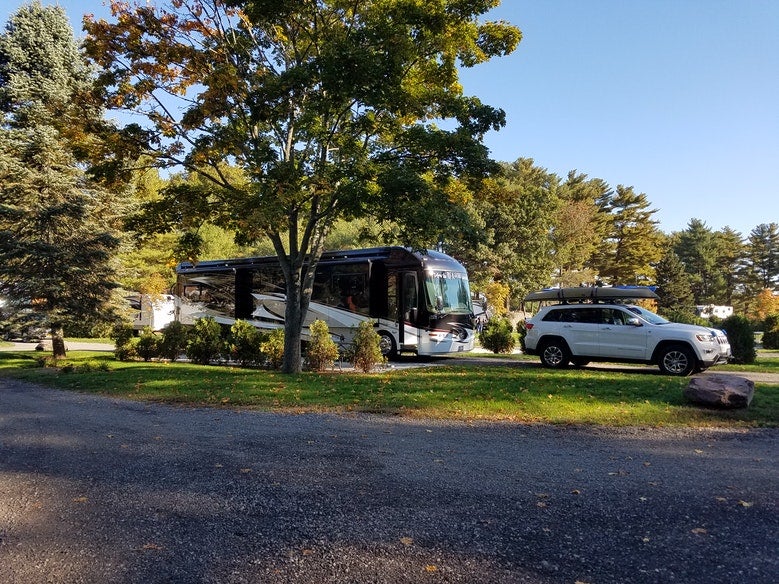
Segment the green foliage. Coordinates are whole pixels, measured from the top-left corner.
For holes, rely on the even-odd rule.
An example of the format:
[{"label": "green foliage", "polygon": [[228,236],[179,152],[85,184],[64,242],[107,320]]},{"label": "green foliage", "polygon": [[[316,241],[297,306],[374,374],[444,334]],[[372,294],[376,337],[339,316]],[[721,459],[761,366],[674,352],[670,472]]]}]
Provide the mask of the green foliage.
[{"label": "green foliage", "polygon": [[[471,221],[479,226],[481,238],[476,244],[471,241],[472,237],[459,236],[447,242],[447,251],[467,265],[476,290],[484,291],[494,279],[503,285],[509,284],[512,298],[515,302],[527,292],[545,286],[553,269],[552,243],[549,237],[560,202],[557,196],[558,177],[535,165],[532,159],[521,158],[510,164],[502,164],[499,178],[484,181],[474,197],[470,210],[474,217]],[[492,306],[501,310],[506,306],[490,302]]]},{"label": "green foliage", "polygon": [[172,321],[165,326],[162,331],[162,338],[159,349],[160,357],[174,361],[186,350],[189,338],[189,331],[187,327],[178,321]]},{"label": "green foliage", "polygon": [[187,357],[194,362],[200,364],[208,364],[219,357],[225,351],[225,344],[221,334],[221,326],[211,317],[199,318],[195,323],[186,348]]},{"label": "green foliage", "polygon": [[[695,304],[689,275],[678,255],[669,249],[657,264],[655,281],[659,298],[658,309],[665,314],[671,312],[690,312]],[[670,319],[676,322],[687,322],[683,320]]]},{"label": "green foliage", "polygon": [[335,361],[339,356],[339,352],[337,344],[332,340],[327,323],[321,320],[316,320],[310,324],[310,340],[306,352],[306,359],[310,369],[316,371],[322,371],[332,367]]},{"label": "green foliage", "polygon": [[243,18],[235,18],[232,3],[215,3],[207,19],[196,2],[148,6],[115,2],[112,22],[87,17],[85,50],[100,72],[101,93],[111,107],[147,117],[143,130],[133,124],[116,132],[117,156],[134,156],[143,151],[158,167],[183,166],[187,173],[202,176],[202,184],[173,185],[144,207],[144,224],[160,230],[172,227],[185,231],[181,253],[202,253],[203,242],[197,229],[209,222],[237,234],[237,240],[246,245],[269,236],[284,268],[289,314],[286,319],[284,372],[299,372],[302,313],[314,278],[303,259],[317,260],[335,220],[373,216],[379,221],[401,226],[404,243],[428,246],[440,236],[460,238],[470,223],[466,205],[479,182],[497,168],[482,140],[485,133],[505,125],[505,113],[463,93],[458,66],[472,66],[513,52],[522,37],[518,29],[505,22],[481,22],[495,2],[359,2],[326,1],[242,3]]},{"label": "green foliage", "polygon": [[[121,198],[88,173],[89,157],[102,148],[96,132],[102,125],[102,110],[88,99],[91,86],[90,71],[80,53],[64,9],[35,2],[21,7],[12,17],[0,37],[0,202],[0,293],[20,307],[40,315],[49,329],[59,330],[68,322],[87,322],[97,314],[107,314],[114,281],[112,257],[118,246],[117,230],[122,212]],[[64,356],[64,344],[53,343],[55,356]]]},{"label": "green foliage", "polygon": [[137,351],[138,339],[132,326],[128,324],[120,324],[115,327],[113,337],[115,348],[115,356],[118,361],[128,361],[138,357]]},{"label": "green foliage", "polygon": [[609,214],[609,225],[606,237],[593,257],[593,266],[598,272],[601,279],[610,284],[639,284],[652,282],[654,278],[654,265],[662,255],[661,247],[662,235],[657,226],[658,222],[651,217],[658,211],[652,208],[646,194],[636,194],[632,187],[618,185],[615,193],[608,193],[600,200],[601,212]]},{"label": "green foliage", "polygon": [[659,311],[659,314],[671,322],[697,325],[702,326],[711,326],[711,322],[704,318],[698,316],[688,310],[676,309],[670,309],[668,310],[663,310]]},{"label": "green foliage", "polygon": [[516,328],[518,334],[518,338],[521,350],[524,352],[526,347],[525,341],[527,334],[526,320],[521,320],[517,322]]},{"label": "green foliage", "polygon": [[779,312],[766,317],[763,323],[763,330],[762,345],[764,349],[779,349]]},{"label": "green foliage", "polygon": [[378,365],[384,363],[384,358],[381,351],[380,342],[380,337],[374,327],[374,321],[368,320],[360,323],[354,336],[349,354],[349,359],[357,370],[367,373],[371,371]]},{"label": "green foliage", "polygon": [[731,347],[734,362],[740,364],[751,364],[755,362],[756,356],[754,333],[753,329],[748,319],[738,315],[734,315],[727,318],[722,321],[722,328],[726,331]]},{"label": "green foliage", "polygon": [[230,357],[239,362],[242,366],[261,363],[263,359],[262,348],[262,343],[264,339],[263,333],[254,326],[243,320],[238,320],[231,326],[230,345]]},{"label": "green foliage", "polygon": [[261,344],[261,348],[262,354],[270,367],[274,369],[279,369],[283,363],[285,346],[285,331],[282,329],[274,329],[266,335]]},{"label": "green foliage", "polygon": [[501,316],[492,316],[485,325],[478,337],[482,347],[495,353],[512,353],[516,342],[513,333],[513,328],[509,319]]},{"label": "green foliage", "polygon": [[159,356],[160,351],[161,339],[149,326],[143,328],[138,338],[136,349],[138,356],[146,362],[147,362]]}]

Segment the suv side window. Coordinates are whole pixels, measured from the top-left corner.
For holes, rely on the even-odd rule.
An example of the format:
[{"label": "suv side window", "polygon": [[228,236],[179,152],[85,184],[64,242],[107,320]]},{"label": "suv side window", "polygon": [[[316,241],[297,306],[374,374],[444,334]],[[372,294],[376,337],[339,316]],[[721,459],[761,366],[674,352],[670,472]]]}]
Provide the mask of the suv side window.
[{"label": "suv side window", "polygon": [[625,320],[624,320],[627,315],[622,311],[617,309],[608,308],[604,308],[602,311],[602,324],[619,325],[625,325]]},{"label": "suv side window", "polygon": [[563,311],[558,309],[552,309],[543,317],[542,321],[547,322],[560,322]]},{"label": "suv side window", "polygon": [[600,317],[601,309],[594,307],[566,307],[557,309],[551,310],[544,316],[543,321],[548,322],[581,323],[593,324],[601,322]]}]

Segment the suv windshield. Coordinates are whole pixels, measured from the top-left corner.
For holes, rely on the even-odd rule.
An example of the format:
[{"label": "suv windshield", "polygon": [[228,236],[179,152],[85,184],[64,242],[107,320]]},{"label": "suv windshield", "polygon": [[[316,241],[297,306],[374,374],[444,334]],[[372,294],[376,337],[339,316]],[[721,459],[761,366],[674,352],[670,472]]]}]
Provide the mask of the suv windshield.
[{"label": "suv windshield", "polygon": [[466,273],[443,271],[436,271],[426,273],[425,280],[426,299],[429,310],[434,313],[443,314],[455,313],[468,314],[472,312],[472,308],[468,281]]},{"label": "suv windshield", "polygon": [[639,316],[644,320],[652,324],[660,325],[669,323],[669,321],[658,315],[641,307],[632,305],[627,305],[624,307]]}]

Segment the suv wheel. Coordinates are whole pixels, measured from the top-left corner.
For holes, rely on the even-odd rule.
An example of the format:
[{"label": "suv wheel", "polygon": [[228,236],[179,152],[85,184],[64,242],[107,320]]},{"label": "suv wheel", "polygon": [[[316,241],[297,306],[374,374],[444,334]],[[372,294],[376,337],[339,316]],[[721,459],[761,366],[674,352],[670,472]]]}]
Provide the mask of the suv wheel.
[{"label": "suv wheel", "polygon": [[658,364],[661,372],[668,375],[681,376],[687,376],[691,374],[695,368],[696,364],[696,360],[692,351],[687,347],[683,345],[670,345],[662,350],[659,356]]},{"label": "suv wheel", "polygon": [[541,349],[540,356],[542,364],[546,367],[553,368],[562,368],[567,366],[571,356],[566,343],[562,340],[555,339],[555,340],[546,341]]}]

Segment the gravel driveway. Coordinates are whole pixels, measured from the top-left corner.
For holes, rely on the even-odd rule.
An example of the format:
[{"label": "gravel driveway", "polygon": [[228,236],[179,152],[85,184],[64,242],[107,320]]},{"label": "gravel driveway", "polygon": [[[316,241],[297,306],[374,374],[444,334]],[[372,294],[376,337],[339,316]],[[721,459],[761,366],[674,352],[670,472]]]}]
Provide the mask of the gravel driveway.
[{"label": "gravel driveway", "polygon": [[726,430],[608,429],[426,421],[366,415],[285,415],[229,410],[178,408],[51,390],[0,378],[0,582],[7,583],[392,583],[418,582],[507,583],[775,583],[779,572],[778,430]]}]

